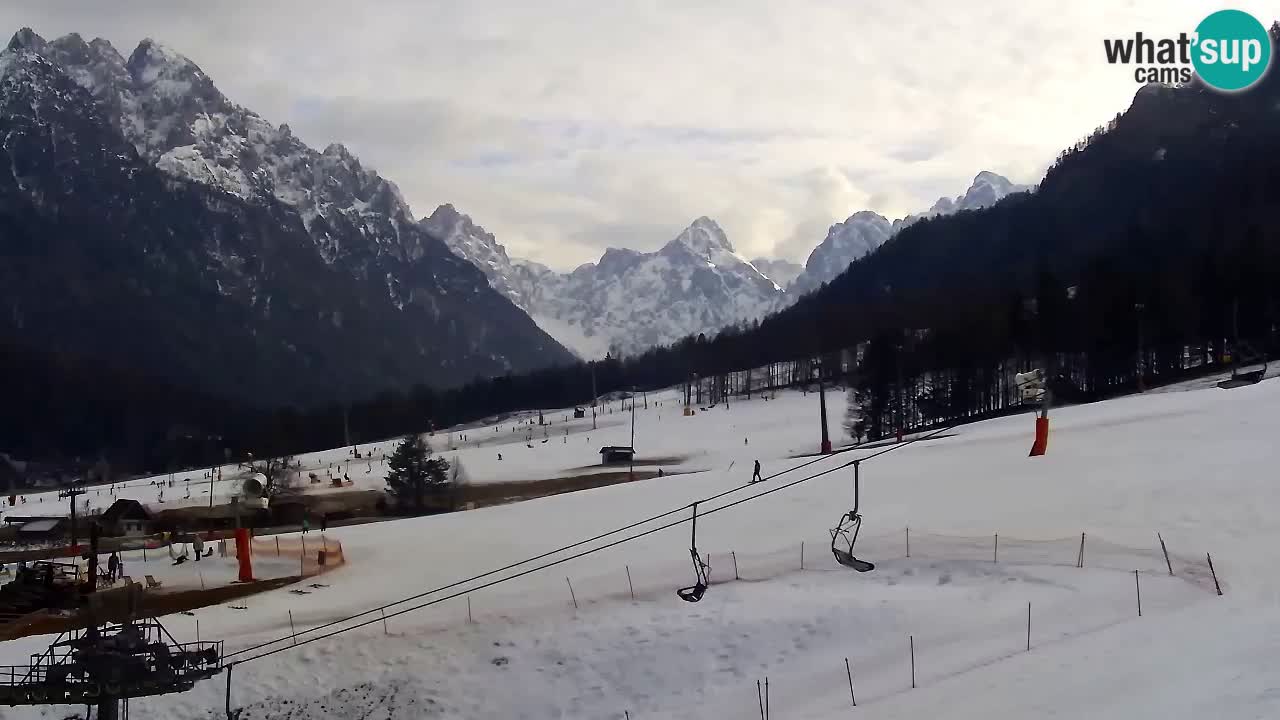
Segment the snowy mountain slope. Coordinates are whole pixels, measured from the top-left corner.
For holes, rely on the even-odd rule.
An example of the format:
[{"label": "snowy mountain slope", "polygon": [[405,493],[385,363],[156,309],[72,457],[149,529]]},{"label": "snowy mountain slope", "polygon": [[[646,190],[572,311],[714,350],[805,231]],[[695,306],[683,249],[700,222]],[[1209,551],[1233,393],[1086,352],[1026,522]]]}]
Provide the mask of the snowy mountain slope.
[{"label": "snowy mountain slope", "polygon": [[859,211],[845,221],[831,226],[827,236],[810,254],[803,271],[788,288],[782,304],[788,304],[834,278],[845,270],[850,263],[873,251],[902,229],[924,219],[991,206],[1009,194],[1031,190],[1030,186],[1014,184],[1000,175],[983,170],[975,178],[966,192],[956,198],[942,197],[928,211],[892,221],[872,211]]},{"label": "snowy mountain slope", "polygon": [[564,275],[537,263],[510,258],[494,236],[446,204],[420,223],[426,231],[443,239],[454,252],[483,271],[492,285],[531,315],[551,335],[586,358],[602,357],[606,351],[632,353],[702,332],[712,332],[732,323],[759,318],[782,293],[781,287],[735,251],[722,229],[711,218],[698,218],[677,237],[652,254],[617,248],[607,249],[598,263],[587,263]]},{"label": "snowy mountain slope", "polygon": [[[10,42],[9,52],[37,54],[89,94],[78,101],[100,114],[141,159],[176,181],[195,183],[240,202],[293,216],[280,222],[298,224],[311,241],[312,253],[345,279],[338,281],[360,298],[352,301],[366,309],[378,308],[374,322],[397,324],[400,329],[383,333],[389,343],[396,336],[402,355],[419,358],[416,372],[388,375],[380,386],[361,388],[366,393],[431,377],[435,384],[469,381],[476,375],[531,369],[567,360],[572,357],[500,294],[489,288],[484,276],[431,235],[421,230],[396,186],[368,168],[339,143],[318,152],[294,136],[287,125],[276,126],[226,98],[203,71],[189,59],[151,40],[143,40],[127,59],[101,38],[87,43],[75,33],[47,43],[31,30],[22,30]],[[210,261],[222,275],[219,286],[259,312],[267,312],[269,300],[252,293],[254,265],[217,247],[209,247]],[[288,283],[301,286],[309,280],[294,276]],[[209,238],[216,234],[211,227],[195,236]],[[272,272],[288,275],[291,269],[283,265]],[[312,362],[329,365],[321,356]],[[322,280],[337,293],[331,280]]]},{"label": "snowy mountain slope", "polygon": [[751,260],[751,264],[777,284],[785,289],[804,271],[803,266],[785,259],[772,259],[760,257]]},{"label": "snowy mountain slope", "polygon": [[[768,476],[801,464],[793,456],[817,446],[815,395],[789,391],[682,418],[676,392],[655,393],[636,411],[637,445],[643,454],[682,456],[711,469],[466,512],[331,529],[326,536],[342,541],[348,562],[305,597],[279,590],[251,597],[242,611],[216,605],[196,611],[204,638],[226,640],[228,652],[279,637],[287,651],[236,668],[231,703],[248,717],[421,717],[423,710],[462,717],[750,717],[756,706],[755,681],[767,676],[779,716],[832,719],[851,715],[844,659],[849,658],[861,716],[873,718],[1274,717],[1280,709],[1272,678],[1279,667],[1273,540],[1280,536],[1268,510],[1280,492],[1273,480],[1276,451],[1270,437],[1280,383],[1269,381],[1248,388],[1134,396],[1055,410],[1050,454],[1027,458],[1032,429],[1028,414],[975,423],[867,462],[861,467],[863,528],[859,554],[877,562],[875,572],[855,575],[833,564],[826,531],[852,500],[848,467],[775,493],[781,484],[875,451],[852,451],[701,506],[696,545],[712,558],[712,586],[697,606],[678,601],[673,589],[690,581],[687,523],[491,587],[463,583],[460,596],[402,615],[372,613],[369,626],[299,647],[317,625],[484,572],[683,506],[744,484],[757,457]],[[468,430],[495,443],[457,451],[472,474],[518,473],[524,456],[543,469],[581,467],[601,444],[628,438],[626,414],[614,413],[584,442],[591,419],[570,420],[571,442],[528,445],[505,426]],[[225,700],[221,677],[183,693],[135,701],[137,718],[204,719]],[[54,640],[49,636],[3,643],[0,658],[16,664]],[[162,618],[179,640],[195,639],[195,617]],[[1226,594],[1215,596],[1203,554],[1211,551]],[[1176,576],[1166,574],[1156,531],[1172,552]],[[1084,568],[1074,565],[1081,531],[1089,534]],[[771,494],[710,515],[708,510],[762,492]],[[1034,607],[1030,652],[1024,648],[1027,603]],[[1143,617],[1136,617],[1134,570],[1140,570]],[[43,717],[39,710],[6,710],[16,719]],[[431,563],[406,564],[407,553],[429,554]],[[912,690],[909,646],[915,653],[918,687]],[[136,577],[141,559],[126,558]],[[910,526],[910,558],[902,548]]]}]

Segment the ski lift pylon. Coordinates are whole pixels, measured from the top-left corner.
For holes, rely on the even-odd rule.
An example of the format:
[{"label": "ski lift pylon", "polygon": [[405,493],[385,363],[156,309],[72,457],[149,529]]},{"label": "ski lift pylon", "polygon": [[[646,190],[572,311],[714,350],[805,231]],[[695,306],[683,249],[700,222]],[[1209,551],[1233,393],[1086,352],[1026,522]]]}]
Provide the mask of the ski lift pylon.
[{"label": "ski lift pylon", "polygon": [[696,547],[696,537],[697,501],[692,506],[692,523],[691,546],[690,551],[696,578],[695,585],[678,589],[677,594],[681,599],[690,602],[697,602],[701,600],[707,589],[709,582],[708,577],[709,565],[702,560]]},{"label": "ski lift pylon", "polygon": [[862,519],[859,513],[860,477],[860,461],[854,461],[854,507],[842,516],[836,527],[831,529],[830,533],[832,538],[831,549],[837,562],[842,565],[861,572],[867,572],[874,569],[874,564],[854,557],[852,553],[861,524]]}]

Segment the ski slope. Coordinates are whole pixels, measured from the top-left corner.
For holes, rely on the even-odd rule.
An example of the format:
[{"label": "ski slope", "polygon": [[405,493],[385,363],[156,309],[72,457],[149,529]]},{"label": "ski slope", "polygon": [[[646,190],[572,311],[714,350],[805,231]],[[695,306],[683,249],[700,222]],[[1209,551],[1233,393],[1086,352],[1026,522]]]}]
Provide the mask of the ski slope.
[{"label": "ski slope", "polygon": [[[742,485],[758,457],[767,476],[798,466],[817,444],[817,397],[793,392],[680,418],[674,395],[637,412],[636,444],[642,457],[676,456],[683,474],[440,516],[333,529],[327,535],[343,542],[347,564],[320,579],[329,586],[300,597],[281,590],[249,598],[247,611],[214,606],[197,612],[203,639],[223,638],[230,652],[284,635],[283,651],[235,667],[232,698],[244,718],[614,718],[758,717],[756,681],[769,678],[771,711],[785,718],[844,718],[851,712],[844,660],[849,659],[860,715],[868,718],[1275,717],[1280,710],[1275,681],[1280,659],[1280,577],[1274,572],[1277,504],[1275,422],[1280,383],[1269,381],[1248,388],[1150,394],[1054,410],[1048,456],[1028,459],[1033,423],[1027,414],[967,425],[866,462],[862,467],[863,536],[856,554],[877,563],[874,573],[853,574],[830,561],[828,530],[853,501],[847,468],[718,512],[717,508],[875,451],[858,450],[821,461],[699,507],[697,549],[711,555],[713,584],[700,604],[681,603],[673,589],[691,582],[688,523],[402,615],[394,615],[335,637],[291,648],[289,614],[305,641],[307,628],[506,565]],[[465,431],[480,446],[456,451],[471,478],[571,471],[592,462],[594,450],[630,435],[629,414],[601,417],[600,428],[567,441],[484,443],[485,426]],[[219,677],[185,694],[137,701],[131,708],[138,718],[221,718],[225,686]],[[47,636],[0,644],[0,663],[20,662],[49,643]],[[76,709],[5,709],[3,717],[67,717]],[[1169,578],[1157,553],[1157,530],[1173,552],[1178,576]],[[1199,561],[1210,551],[1226,594],[1218,598]],[[194,638],[194,618],[174,616],[165,621],[178,638]],[[991,563],[984,543],[997,532],[1004,557]],[[1084,568],[1074,567],[1080,533],[1090,537]],[[1140,570],[1143,617],[1135,614],[1135,570]],[[917,688],[912,689],[908,642],[915,643]],[[1025,652],[1027,603],[1032,604],[1031,652]],[[829,411],[835,430],[843,403],[836,400]],[[911,558],[902,550],[911,527]],[[744,580],[735,583],[730,557]]]},{"label": "ski slope", "polygon": [[[609,445],[631,445],[632,423],[629,400],[602,402],[594,426],[589,409],[586,418],[573,419],[573,408],[544,410],[545,425],[537,425],[537,411],[519,413],[500,421],[438,431],[426,439],[434,452],[461,466],[464,481],[475,484],[540,480],[618,469],[600,466],[599,448]],[[756,421],[725,414],[724,405],[684,420],[683,427],[699,434],[699,444],[691,444],[672,424],[682,418],[680,392],[649,392],[647,409],[639,398],[635,414],[636,470],[653,470],[660,466],[668,473],[710,469],[725,456],[724,466],[736,459],[736,450],[753,432]],[[78,501],[77,512],[102,512],[118,498],[135,499],[153,510],[209,505],[212,490],[214,505],[226,505],[241,489],[251,470],[233,463],[211,469],[215,477],[210,483],[210,468],[134,478],[113,486],[93,486]],[[355,445],[362,457],[354,458],[348,446],[294,457],[301,466],[295,486],[306,495],[385,489],[386,461],[398,439]],[[0,509],[16,515],[66,516],[67,501],[59,499],[57,491],[25,494],[26,503]],[[789,429],[770,442],[784,441],[797,452],[812,452],[811,432],[802,427]],[[787,393],[776,400],[789,407],[783,412],[816,415],[800,395]],[[351,485],[334,489],[330,479],[350,479]],[[307,476],[313,472],[320,482],[312,485]]]}]

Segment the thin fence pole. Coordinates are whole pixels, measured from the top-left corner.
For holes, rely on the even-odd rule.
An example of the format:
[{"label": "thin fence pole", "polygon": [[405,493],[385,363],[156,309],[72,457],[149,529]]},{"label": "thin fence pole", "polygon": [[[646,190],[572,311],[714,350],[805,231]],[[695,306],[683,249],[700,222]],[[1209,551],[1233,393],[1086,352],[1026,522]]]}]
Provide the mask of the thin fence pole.
[{"label": "thin fence pole", "polygon": [[470,595],[468,595],[467,598],[468,623],[471,624],[473,623],[472,604]]},{"label": "thin fence pole", "polygon": [[385,610],[381,610],[382,619],[382,623],[384,628],[384,635],[389,635],[389,632],[386,619]]},{"label": "thin fence pole", "polygon": [[1142,617],[1141,600],[1140,595],[1139,572],[1138,570],[1134,570],[1135,588],[1137,599],[1137,607],[1138,617]]},{"label": "thin fence pole", "polygon": [[995,533],[994,537],[993,550],[993,563],[998,563],[998,533]]},{"label": "thin fence pole", "polygon": [[142,547],[143,556],[144,560],[144,563],[148,561],[146,549],[147,550],[145,543]]},{"label": "thin fence pole", "polygon": [[276,536],[275,539],[275,543],[277,552],[277,556],[280,556],[281,554],[280,544],[280,540],[278,536]]},{"label": "thin fence pole", "polygon": [[909,558],[910,556],[910,542],[909,525],[906,529],[906,557]]},{"label": "thin fence pole", "polygon": [[296,644],[296,629],[295,627],[291,609],[289,609],[288,614],[291,630],[292,639],[295,646]]},{"label": "thin fence pole", "polygon": [[1026,651],[1030,651],[1031,622],[1031,602],[1028,602],[1027,609],[1027,619],[1026,642]]},{"label": "thin fence pole", "polygon": [[1167,549],[1167,547],[1159,531],[1157,534],[1165,559],[1170,577],[1174,575],[1171,564],[1170,558]]},{"label": "thin fence pole", "polygon": [[762,685],[760,680],[757,680],[757,691],[760,716],[761,720],[765,720],[765,716]]},{"label": "thin fence pole", "polygon": [[1210,554],[1206,553],[1206,557],[1210,571],[1214,581],[1217,595],[1222,596],[1223,592],[1220,586],[1212,561]]},{"label": "thin fence pole", "polygon": [[769,680],[766,675],[764,685],[765,693],[764,691],[765,705],[765,718],[768,720],[770,716],[769,687]]},{"label": "thin fence pole", "polygon": [[735,581],[740,579],[737,560],[736,559],[736,552],[731,550],[731,555],[733,563],[735,575]]},{"label": "thin fence pole", "polygon": [[804,570],[804,552],[805,544],[803,540],[800,546],[800,569]]},{"label": "thin fence pole", "polygon": [[628,582],[630,594],[632,601],[636,600],[635,599],[634,587],[629,569],[629,565],[625,566]]},{"label": "thin fence pole", "polygon": [[201,639],[200,630],[199,619],[197,616],[195,620],[196,635],[197,639],[197,643],[200,643]]},{"label": "thin fence pole", "polygon": [[566,576],[566,582],[568,585],[570,590],[571,596],[575,609],[580,608],[576,600],[576,596],[573,590],[569,577]]},{"label": "thin fence pole", "polygon": [[849,685],[851,697],[851,700],[853,707],[857,707],[856,701],[856,697],[854,693],[854,687],[852,679],[850,665],[847,656],[845,659],[846,669]]},{"label": "thin fence pole", "polygon": [[1085,550],[1085,542],[1086,534],[1082,531],[1080,546],[1078,554],[1077,568],[1084,568]]},{"label": "thin fence pole", "polygon": [[910,647],[911,675],[912,689],[916,689],[916,675],[914,655],[914,640],[913,636],[909,636]]},{"label": "thin fence pole", "polygon": [[233,665],[227,665],[227,681],[225,695],[225,708],[227,719],[232,720],[233,714],[231,708],[231,674]]}]

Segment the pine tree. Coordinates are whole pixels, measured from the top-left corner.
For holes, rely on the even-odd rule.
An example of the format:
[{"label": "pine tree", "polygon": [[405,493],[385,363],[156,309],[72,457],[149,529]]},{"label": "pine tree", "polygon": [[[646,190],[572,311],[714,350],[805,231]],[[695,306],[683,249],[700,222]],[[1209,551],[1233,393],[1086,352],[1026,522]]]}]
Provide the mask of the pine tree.
[{"label": "pine tree", "polygon": [[420,435],[415,434],[404,437],[388,460],[389,471],[386,479],[388,491],[401,507],[408,507],[412,512],[421,513],[426,511],[428,497],[439,498],[445,496],[450,485],[449,462],[442,458],[432,458],[430,448]]},{"label": "pine tree", "polygon": [[847,393],[847,407],[845,416],[844,427],[848,436],[858,443],[867,431],[865,416],[866,412],[863,401],[856,387],[850,387]]}]

